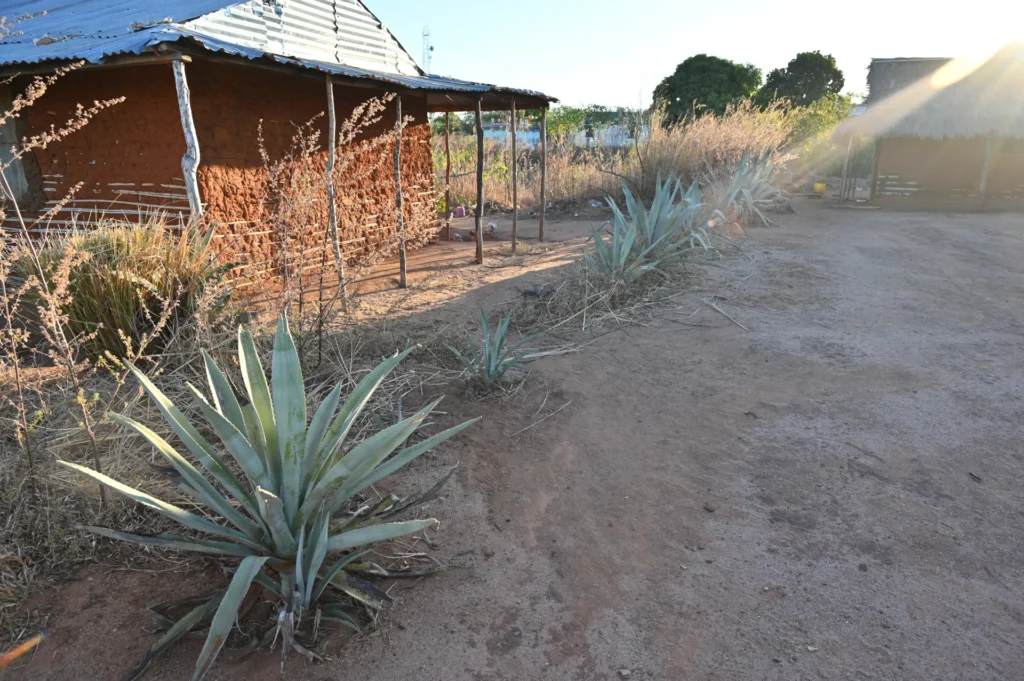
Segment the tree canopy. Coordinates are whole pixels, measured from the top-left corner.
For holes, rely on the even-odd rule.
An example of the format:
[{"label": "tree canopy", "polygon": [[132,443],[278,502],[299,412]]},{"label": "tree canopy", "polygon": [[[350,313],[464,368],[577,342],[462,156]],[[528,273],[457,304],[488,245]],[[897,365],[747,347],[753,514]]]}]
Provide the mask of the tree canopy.
[{"label": "tree canopy", "polygon": [[695,105],[716,114],[723,114],[728,106],[753,95],[762,83],[762,71],[751,64],[741,64],[717,57],[701,54],[688,58],[678,66],[673,74],[662,81],[654,91],[655,104],[664,108],[669,123],[678,122],[691,113]]},{"label": "tree canopy", "polygon": [[845,83],[843,72],[838,68],[836,60],[832,55],[824,55],[819,51],[799,53],[785,68],[771,70],[757,97],[758,103],[765,105],[777,99],[788,99],[795,106],[800,107],[807,106],[830,94],[839,95]]}]

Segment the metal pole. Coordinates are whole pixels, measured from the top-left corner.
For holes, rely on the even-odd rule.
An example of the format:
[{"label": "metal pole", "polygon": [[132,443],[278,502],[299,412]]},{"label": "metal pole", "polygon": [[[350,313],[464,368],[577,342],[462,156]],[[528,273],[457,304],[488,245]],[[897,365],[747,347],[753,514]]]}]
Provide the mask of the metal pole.
[{"label": "metal pole", "polygon": [[483,222],[484,200],[484,135],[482,109],[482,100],[478,99],[476,103],[477,149],[477,198],[475,223],[476,231],[476,261],[479,265],[484,263],[483,248]]},{"label": "metal pole", "polygon": [[396,192],[397,226],[399,241],[400,269],[400,288],[404,289],[408,287],[407,280],[407,264],[403,200],[401,178],[401,153],[403,124],[401,96],[396,96],[397,117],[396,128],[396,137],[394,157],[394,169]]},{"label": "metal pole", "polygon": [[511,249],[514,254],[517,249],[518,213],[518,170],[517,137],[517,111],[515,102],[513,102],[511,110],[512,126],[512,139],[511,143],[512,155],[512,171],[511,173],[512,181],[513,222],[512,227],[512,244]]},{"label": "metal pole", "polygon": [[541,114],[541,199],[539,229],[539,241],[544,242],[544,231],[547,201],[547,108],[543,108]]}]

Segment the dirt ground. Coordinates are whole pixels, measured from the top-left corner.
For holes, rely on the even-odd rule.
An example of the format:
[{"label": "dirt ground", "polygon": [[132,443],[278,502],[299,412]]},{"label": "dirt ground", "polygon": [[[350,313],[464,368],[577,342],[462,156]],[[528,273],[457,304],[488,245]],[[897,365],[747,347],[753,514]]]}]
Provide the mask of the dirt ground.
[{"label": "dirt ground", "polygon": [[[456,461],[462,463],[456,484],[428,509],[442,521],[436,557],[454,567],[443,574],[399,590],[382,632],[350,645],[329,645],[330,661],[316,666],[291,658],[287,677],[313,681],[528,680],[654,679],[685,680],[1012,680],[1024,678],[1024,495],[1020,494],[1024,337],[1024,236],[1021,215],[953,215],[842,211],[807,202],[778,229],[754,229],[742,243],[743,252],[701,290],[678,297],[650,323],[607,333],[581,352],[538,361],[524,390],[504,404],[466,401],[454,389],[447,405],[452,422],[480,414],[486,418],[447,449],[402,475],[399,486],[427,483]],[[17,679],[109,679],[125,673],[153,642],[144,608],[162,598],[200,591],[217,578],[207,572],[150,574],[93,567],[52,597],[57,613],[53,630]],[[279,679],[278,662],[266,653],[239,662],[226,652],[209,678],[224,681]],[[148,679],[186,679],[201,642],[196,640],[155,665]],[[451,301],[468,307],[480,296],[514,295],[537,272],[527,272]],[[741,329],[702,301],[710,299],[748,330]]]}]

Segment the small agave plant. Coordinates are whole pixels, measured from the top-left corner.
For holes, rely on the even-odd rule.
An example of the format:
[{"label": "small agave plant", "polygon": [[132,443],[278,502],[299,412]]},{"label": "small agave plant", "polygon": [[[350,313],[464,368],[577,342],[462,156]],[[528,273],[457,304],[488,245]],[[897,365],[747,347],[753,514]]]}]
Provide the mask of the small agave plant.
[{"label": "small agave plant", "polygon": [[381,381],[410,353],[410,349],[383,362],[366,376],[341,404],[342,385],[333,389],[309,421],[300,360],[285,317],[277,327],[269,384],[249,331],[238,331],[239,363],[246,390],[240,399],[210,356],[204,352],[211,399],[189,384],[198,406],[220,443],[214,446],[142,372],[131,369],[184,446],[192,453],[198,467],[147,426],[117,414],[110,418],[142,435],[177,473],[180,482],[209,512],[201,516],[132,488],[88,468],[67,462],[61,463],[181,524],[196,534],[141,536],[102,527],[76,526],[104,537],[241,560],[227,589],[188,604],[193,607],[174,623],[127,679],[138,679],[157,656],[191,631],[209,622],[209,631],[192,679],[205,678],[241,612],[259,599],[260,590],[277,602],[277,617],[262,635],[264,645],[281,639],[284,655],[291,649],[310,655],[294,638],[306,617],[332,620],[359,629],[350,609],[355,603],[379,609],[387,595],[354,575],[360,554],[353,550],[424,530],[437,522],[433,519],[398,522],[387,521],[430,496],[403,503],[392,497],[372,506],[359,503],[359,494],[475,422],[470,421],[410,445],[411,438],[438,403],[432,401],[410,417],[350,447],[346,437]]},{"label": "small agave plant", "polygon": [[448,347],[463,365],[465,371],[469,374],[471,382],[486,390],[492,390],[513,370],[526,370],[520,349],[530,338],[524,338],[514,345],[508,346],[508,330],[511,320],[511,312],[497,326],[492,337],[486,312],[481,306],[482,336],[477,349],[477,343],[467,331],[471,357],[466,356],[453,346]]}]

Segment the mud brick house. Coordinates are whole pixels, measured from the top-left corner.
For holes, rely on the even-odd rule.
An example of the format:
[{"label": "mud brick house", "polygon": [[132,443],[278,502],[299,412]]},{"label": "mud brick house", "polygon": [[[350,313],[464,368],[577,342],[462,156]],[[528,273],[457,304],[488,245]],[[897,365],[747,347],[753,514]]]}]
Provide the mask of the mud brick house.
[{"label": "mud brick house", "polygon": [[876,158],[872,192],[875,203],[893,206],[945,208],[967,207],[999,210],[1024,208],[1024,43],[1007,46],[982,63],[948,59],[874,59],[868,75],[869,95],[867,113],[850,121],[848,131],[876,140]]},{"label": "mud brick house", "polygon": [[[261,125],[265,148],[272,158],[286,153],[297,127],[321,114],[315,125],[327,149],[329,127],[325,115],[331,99],[339,127],[357,106],[375,97],[392,96],[378,124],[363,135],[362,143],[396,130],[398,106],[410,122],[401,135],[402,227],[414,241],[437,229],[437,216],[428,112],[547,108],[552,99],[538,93],[428,75],[360,0],[251,0],[234,4],[225,0],[75,0],[31,0],[4,3],[0,13],[17,20],[13,33],[0,40],[0,76],[15,78],[0,89],[0,109],[5,111],[33,77],[76,62],[82,65],[59,79],[36,104],[0,134],[0,144],[9,155],[11,143],[67,121],[79,103],[123,97],[124,101],[102,112],[85,128],[7,170],[21,206],[38,214],[54,207],[77,182],[84,185],[44,228],[58,229],[116,216],[141,223],[158,213],[183,222],[194,214],[218,224],[217,237],[230,237],[254,264],[273,261],[273,240],[264,223],[268,210],[266,173],[257,136]],[[335,204],[346,258],[370,254],[392,240],[399,227],[392,143],[355,157],[355,164],[371,164],[359,186],[340,189]]]}]

